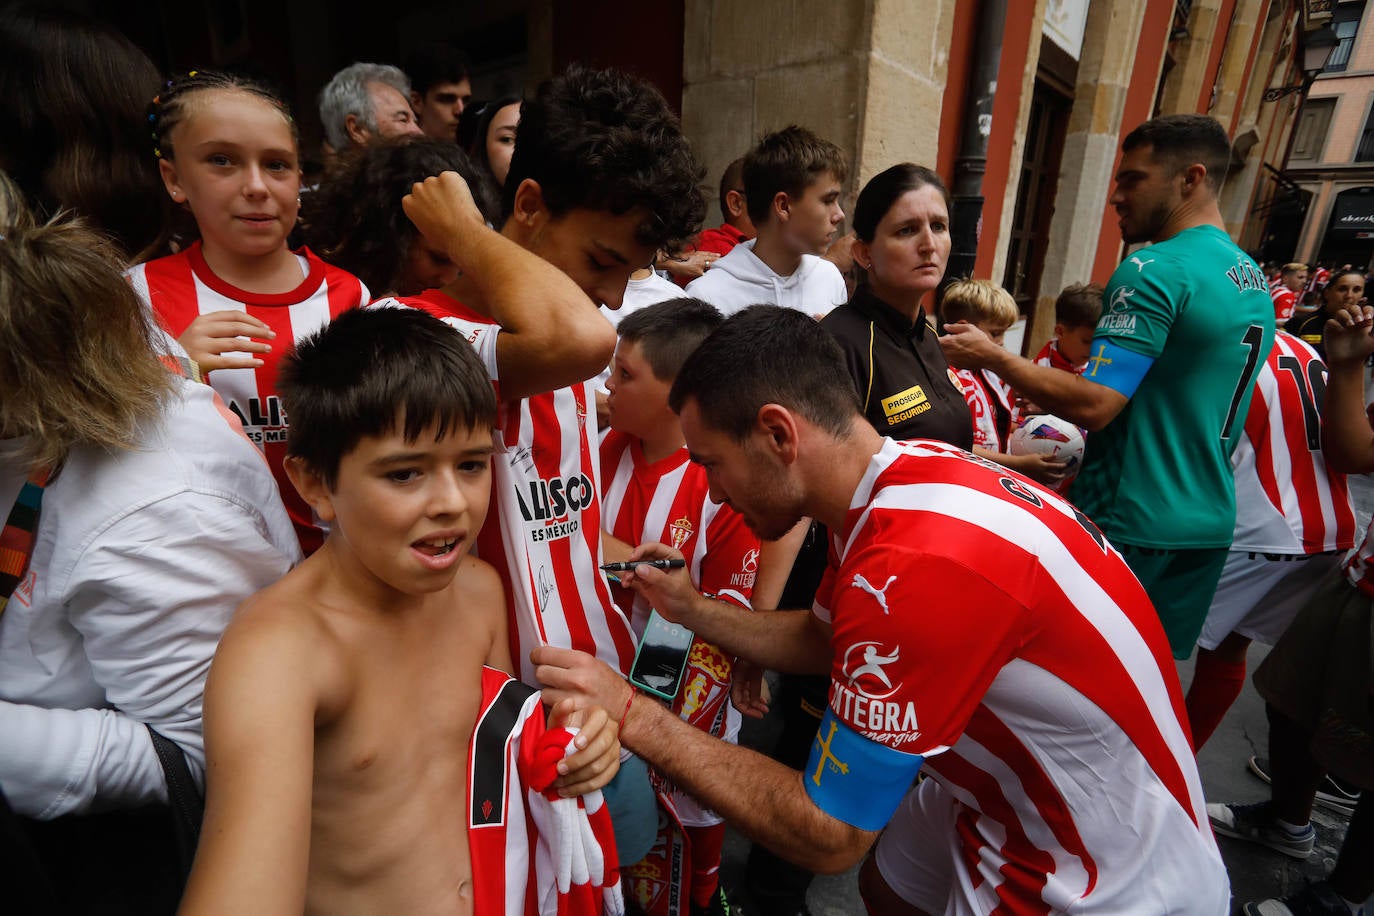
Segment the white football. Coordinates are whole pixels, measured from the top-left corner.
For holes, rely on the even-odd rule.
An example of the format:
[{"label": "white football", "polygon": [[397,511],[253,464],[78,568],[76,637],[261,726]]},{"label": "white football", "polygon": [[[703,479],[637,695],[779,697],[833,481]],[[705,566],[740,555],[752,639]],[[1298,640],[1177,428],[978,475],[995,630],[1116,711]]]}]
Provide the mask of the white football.
[{"label": "white football", "polygon": [[1084,454],[1085,442],[1083,431],[1073,423],[1053,415],[1034,415],[1027,418],[1010,436],[1009,451],[1011,455],[1045,454],[1068,463],[1068,473],[1076,472]]}]

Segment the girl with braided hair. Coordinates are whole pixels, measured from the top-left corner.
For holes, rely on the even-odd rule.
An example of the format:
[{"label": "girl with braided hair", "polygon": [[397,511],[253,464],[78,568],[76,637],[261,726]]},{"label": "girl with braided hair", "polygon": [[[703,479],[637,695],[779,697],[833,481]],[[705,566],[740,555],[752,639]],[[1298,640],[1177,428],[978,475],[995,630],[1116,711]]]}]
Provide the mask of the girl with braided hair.
[{"label": "girl with braided hair", "polygon": [[296,130],[286,105],[265,86],[240,76],[196,70],[169,82],[149,110],[150,133],[165,190],[173,203],[190,211],[200,237],[179,253],[136,266],[128,273],[137,292],[148,302],[164,327],[178,340],[268,459],[304,550],[309,554],[323,541],[319,524],[287,479],[282,467],[288,422],[276,393],[277,364],[293,341],[317,330],[341,312],[368,302],[368,288],[349,273],[324,263],[305,247],[293,252],[286,242],[299,214],[300,171]]}]

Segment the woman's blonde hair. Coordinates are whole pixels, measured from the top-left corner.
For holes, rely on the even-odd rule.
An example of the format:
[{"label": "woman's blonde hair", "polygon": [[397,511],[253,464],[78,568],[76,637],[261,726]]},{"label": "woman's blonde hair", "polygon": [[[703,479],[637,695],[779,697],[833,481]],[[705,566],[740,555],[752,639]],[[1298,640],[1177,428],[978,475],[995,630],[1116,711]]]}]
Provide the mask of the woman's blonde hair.
[{"label": "woman's blonde hair", "polygon": [[109,450],[132,448],[139,423],[157,414],[174,383],[154,351],[152,318],[120,271],[121,256],[117,246],[106,237],[61,214],[45,224],[36,224],[15,184],[0,171],[0,392],[0,437],[29,437],[24,456],[38,466],[59,467],[74,446],[89,445]]},{"label": "woman's blonde hair", "polygon": [[989,280],[981,279],[961,279],[951,282],[945,289],[940,309],[944,321],[951,323],[963,320],[975,325],[989,320],[1009,328],[1021,315],[1013,297],[1006,290]]}]

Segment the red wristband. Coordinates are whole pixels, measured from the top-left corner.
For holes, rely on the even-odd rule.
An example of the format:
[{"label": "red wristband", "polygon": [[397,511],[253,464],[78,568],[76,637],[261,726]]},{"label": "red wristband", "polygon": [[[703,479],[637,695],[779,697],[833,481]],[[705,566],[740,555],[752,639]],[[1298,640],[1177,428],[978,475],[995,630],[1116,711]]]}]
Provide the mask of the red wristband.
[{"label": "red wristband", "polygon": [[627,717],[634,699],[637,693],[637,689],[633,684],[629,684],[630,688],[630,694],[625,705],[621,718],[618,723],[619,728],[623,729],[624,722]]}]

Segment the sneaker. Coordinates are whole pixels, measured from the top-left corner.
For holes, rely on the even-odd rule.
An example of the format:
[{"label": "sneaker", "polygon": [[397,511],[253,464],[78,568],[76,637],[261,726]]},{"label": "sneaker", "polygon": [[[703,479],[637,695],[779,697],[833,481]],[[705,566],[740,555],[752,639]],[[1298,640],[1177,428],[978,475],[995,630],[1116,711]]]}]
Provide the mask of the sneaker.
[{"label": "sneaker", "polygon": [[[1329,916],[1350,916],[1349,908],[1325,881],[1312,883],[1296,894],[1280,899],[1276,898],[1245,904],[1241,911],[1246,916]],[[1360,908],[1356,916],[1363,916],[1364,909]]]},{"label": "sneaker", "polygon": [[729,900],[723,887],[718,886],[717,890],[706,907],[700,907],[693,904],[690,908],[690,916],[743,916],[743,911]]},{"label": "sneaker", "polygon": [[[1340,782],[1330,774],[1323,778],[1315,797],[1316,803],[1347,815],[1351,814],[1362,793],[1359,789]],[[1247,766],[1249,771],[1266,783],[1271,783],[1269,761],[1266,757],[1250,756]]]},{"label": "sneaker", "polygon": [[1307,859],[1315,846],[1315,830],[1309,823],[1303,832],[1293,835],[1277,824],[1271,810],[1271,803],[1267,801],[1248,805],[1207,804],[1207,811],[1212,827],[1217,834],[1258,843],[1297,859]]}]

